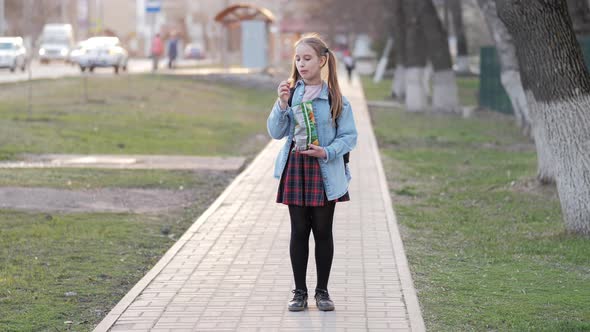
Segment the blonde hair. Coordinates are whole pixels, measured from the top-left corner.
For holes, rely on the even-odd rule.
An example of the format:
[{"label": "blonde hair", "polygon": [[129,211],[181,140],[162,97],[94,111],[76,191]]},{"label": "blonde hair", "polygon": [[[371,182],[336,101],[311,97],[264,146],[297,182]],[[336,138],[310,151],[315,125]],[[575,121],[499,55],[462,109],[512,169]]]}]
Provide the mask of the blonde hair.
[{"label": "blonde hair", "polygon": [[[328,89],[330,97],[332,118],[333,118],[334,123],[342,112],[343,103],[342,102],[342,96],[337,77],[337,67],[336,58],[333,52],[328,47],[326,43],[322,40],[318,34],[314,33],[304,35],[294,44],[294,48],[298,47],[299,45],[303,43],[311,47],[316,53],[318,57],[327,57],[328,73]],[[294,56],[290,81],[290,85],[292,88],[301,77],[297,69],[295,58]]]}]

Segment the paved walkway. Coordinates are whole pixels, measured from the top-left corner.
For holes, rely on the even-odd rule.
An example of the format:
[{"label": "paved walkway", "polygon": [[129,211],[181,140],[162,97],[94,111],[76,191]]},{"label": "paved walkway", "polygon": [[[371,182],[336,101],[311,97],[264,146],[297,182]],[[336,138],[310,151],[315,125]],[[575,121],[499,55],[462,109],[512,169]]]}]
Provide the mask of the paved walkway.
[{"label": "paved walkway", "polygon": [[[334,226],[335,254],[329,288],[337,309],[332,312],[319,312],[311,298],[309,311],[295,313],[285,310],[293,284],[288,249],[290,227],[287,207],[274,203],[278,182],[272,178],[273,162],[282,142],[272,141],[154,267],[118,304],[97,327],[95,331],[227,331],[288,330],[292,331],[339,330],[424,331],[424,325],[403,248],[361,86],[356,79],[352,86],[342,82],[344,94],[351,100],[359,133],[358,145],[351,155],[352,181],[350,191],[352,201],[337,204]],[[308,286],[312,290],[315,284],[315,266],[313,254],[313,236],[311,239]]]}]

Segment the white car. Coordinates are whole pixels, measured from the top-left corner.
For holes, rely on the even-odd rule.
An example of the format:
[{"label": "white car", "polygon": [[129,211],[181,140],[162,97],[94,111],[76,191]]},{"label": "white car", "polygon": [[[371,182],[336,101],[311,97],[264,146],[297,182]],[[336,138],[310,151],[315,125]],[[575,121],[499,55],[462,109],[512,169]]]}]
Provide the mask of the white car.
[{"label": "white car", "polygon": [[70,51],[74,46],[73,29],[71,24],[45,24],[39,40],[39,49],[38,53],[39,59],[42,64],[47,64],[53,61],[63,61],[67,62]]},{"label": "white car", "polygon": [[204,59],[206,55],[204,51],[202,46],[199,44],[193,43],[189,43],[191,44],[187,44],[184,50],[184,57],[187,59]]},{"label": "white car", "polygon": [[118,73],[120,68],[127,71],[128,53],[121,45],[119,38],[115,37],[101,36],[99,37],[93,37],[83,42],[82,50],[84,54],[80,54],[76,57],[81,70],[84,71],[87,69],[93,73],[95,67],[110,67],[114,68],[114,72]]},{"label": "white car", "polygon": [[86,52],[87,52],[86,41],[81,41],[71,50],[68,59],[68,61],[73,64],[79,64],[82,57],[85,56]]},{"label": "white car", "polygon": [[9,68],[12,73],[19,67],[23,72],[26,68],[27,62],[27,52],[21,37],[0,37],[0,68]]}]

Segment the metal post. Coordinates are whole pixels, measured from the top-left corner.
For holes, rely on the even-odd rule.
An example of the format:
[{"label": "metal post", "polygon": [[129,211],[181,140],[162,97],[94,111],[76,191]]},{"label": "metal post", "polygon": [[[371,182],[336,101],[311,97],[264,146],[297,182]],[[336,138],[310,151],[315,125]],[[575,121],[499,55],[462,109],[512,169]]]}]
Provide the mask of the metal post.
[{"label": "metal post", "polygon": [[5,8],[5,0],[0,0],[0,36],[1,36],[5,35],[6,31]]},{"label": "metal post", "polygon": [[68,0],[61,0],[61,4],[60,8],[61,14],[61,19],[62,23],[70,23],[68,22],[67,13],[67,6],[66,1]]},{"label": "metal post", "polygon": [[29,55],[28,72],[28,101],[27,112],[29,117],[32,117],[32,100],[33,96],[32,85],[33,84],[32,79],[32,64],[34,45],[33,35],[32,14],[33,13],[32,8],[33,4],[33,0],[27,0],[25,6],[26,4],[26,14],[27,12],[26,18],[29,37],[31,46],[29,51]]},{"label": "metal post", "polygon": [[[100,19],[99,10],[101,0],[95,0],[93,15],[94,16],[95,24],[96,24],[94,33],[97,34],[99,34],[100,29],[98,28],[100,27],[99,23]],[[101,25],[103,23],[101,22],[100,22]]]}]

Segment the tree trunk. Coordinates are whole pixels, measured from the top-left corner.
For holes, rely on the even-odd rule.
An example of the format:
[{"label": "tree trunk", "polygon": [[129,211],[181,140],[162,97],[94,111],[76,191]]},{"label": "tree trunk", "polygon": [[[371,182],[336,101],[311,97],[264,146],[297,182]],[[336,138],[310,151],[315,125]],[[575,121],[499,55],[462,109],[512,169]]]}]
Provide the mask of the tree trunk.
[{"label": "tree trunk", "polygon": [[572,19],[574,31],[579,36],[586,36],[590,34],[590,10],[587,0],[567,0],[568,7],[571,19]]},{"label": "tree trunk", "polygon": [[470,73],[467,41],[463,21],[462,0],[450,0],[449,7],[452,16],[453,28],[454,33],[457,41],[457,57],[456,61],[457,67],[457,71],[463,73]]},{"label": "tree trunk", "polygon": [[494,40],[501,68],[501,82],[511,101],[512,107],[515,113],[516,120],[524,135],[528,136],[532,135],[531,128],[531,123],[526,98],[522,84],[519,69],[518,61],[516,57],[516,51],[512,39],[505,25],[498,17],[495,0],[478,0],[478,3]]},{"label": "tree trunk", "polygon": [[418,17],[419,9],[417,5],[417,1],[403,1],[403,8],[406,20],[405,51],[406,68],[405,72],[406,90],[406,110],[412,112],[426,111],[428,107],[427,95],[423,83],[424,72],[426,65],[427,43],[424,42],[424,34]]},{"label": "tree trunk", "polygon": [[406,28],[402,0],[392,0],[393,21],[392,28],[393,26],[394,50],[396,58],[396,66],[393,78],[391,96],[399,100],[404,100],[406,96],[405,68],[406,44],[405,38],[406,34]]},{"label": "tree trunk", "polygon": [[455,73],[452,68],[452,61],[448,44],[448,37],[441,21],[431,0],[412,0],[420,5],[420,20],[421,26],[424,30],[424,42],[428,48],[428,55],[431,61],[433,68],[433,86],[432,107],[435,112],[458,112],[460,111]]},{"label": "tree trunk", "polygon": [[507,27],[517,46],[516,51],[520,66],[522,79],[534,120],[545,140],[545,144],[549,147],[550,156],[556,167],[556,182],[566,226],[569,231],[590,235],[590,111],[590,76],[583,60],[581,49],[577,41],[569,15],[566,0],[527,0],[525,6],[523,0],[498,0],[498,14]]}]

